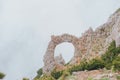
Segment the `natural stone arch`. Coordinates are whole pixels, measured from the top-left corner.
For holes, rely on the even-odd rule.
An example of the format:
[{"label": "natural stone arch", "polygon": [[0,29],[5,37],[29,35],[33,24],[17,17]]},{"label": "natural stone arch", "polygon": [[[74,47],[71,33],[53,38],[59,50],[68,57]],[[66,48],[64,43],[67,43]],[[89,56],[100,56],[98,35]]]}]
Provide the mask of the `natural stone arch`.
[{"label": "natural stone arch", "polygon": [[47,74],[50,74],[53,69],[55,68],[57,63],[55,62],[54,55],[54,51],[57,45],[59,45],[61,43],[65,42],[72,43],[75,49],[74,54],[74,56],[71,62],[71,64],[76,63],[77,63],[77,62],[80,58],[81,57],[80,50],[78,46],[79,42],[79,39],[76,37],[72,35],[66,34],[64,34],[60,36],[51,36],[51,41],[50,41],[46,52],[44,56],[44,60],[43,58],[44,63],[43,72]]}]

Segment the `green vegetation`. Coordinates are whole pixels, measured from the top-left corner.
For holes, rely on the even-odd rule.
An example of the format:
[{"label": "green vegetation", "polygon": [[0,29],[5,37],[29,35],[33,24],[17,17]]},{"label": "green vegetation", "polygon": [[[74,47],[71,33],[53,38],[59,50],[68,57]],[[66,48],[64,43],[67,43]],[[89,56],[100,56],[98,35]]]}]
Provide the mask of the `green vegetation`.
[{"label": "green vegetation", "polygon": [[43,71],[41,67],[37,72],[38,75],[37,76],[39,79],[43,73]]},{"label": "green vegetation", "polygon": [[[120,64],[120,62],[119,64],[120,59],[118,55],[120,54],[120,47],[116,48],[115,41],[113,41],[106,52],[106,53],[101,56],[101,58],[104,62],[105,68],[107,69],[111,69],[113,65],[116,70],[120,70],[119,68]],[[117,57],[118,57],[118,58],[117,59]]]},{"label": "green vegetation", "polygon": [[37,72],[37,73],[40,77],[43,73],[43,71],[41,67]]},{"label": "green vegetation", "polygon": [[[71,74],[72,74],[72,72],[82,71],[87,70],[93,70],[97,69],[104,68],[104,62],[100,59],[92,59],[92,60],[88,62],[87,61],[83,61],[79,64],[81,65],[77,65],[70,68],[66,70],[62,71],[57,71],[53,70],[52,74],[51,72],[52,77],[56,78],[55,79],[64,80],[65,77]],[[59,79],[59,78],[60,78],[61,79]]]},{"label": "green vegetation", "polygon": [[51,76],[44,75],[39,78],[33,79],[36,80],[56,80]]},{"label": "green vegetation", "polygon": [[0,73],[0,79],[3,79],[5,76],[5,74],[1,72]]},{"label": "green vegetation", "polygon": [[93,59],[88,62],[86,61],[82,61],[79,65],[73,66],[73,67],[69,69],[69,71],[72,75],[72,72],[82,71],[87,70],[94,70],[104,68],[104,62],[100,59],[96,59],[98,58],[94,59]]},{"label": "green vegetation", "polygon": [[116,77],[118,79],[116,80],[120,80],[120,75],[119,75]]},{"label": "green vegetation", "polygon": [[33,79],[38,79],[39,78],[43,75],[43,71],[41,67],[37,72],[37,76]]},{"label": "green vegetation", "polygon": [[104,68],[104,62],[100,59],[92,59],[88,64],[88,66],[86,70],[94,70]]},{"label": "green vegetation", "polygon": [[111,80],[108,78],[101,78],[103,79],[99,79],[102,80]]},{"label": "green vegetation", "polygon": [[86,80],[94,80],[92,79],[94,78],[90,77]]},{"label": "green vegetation", "polygon": [[52,74],[51,72],[52,78],[53,76],[56,80],[57,79],[62,76],[63,72],[64,71],[59,71],[53,70]]},{"label": "green vegetation", "polygon": [[[71,77],[69,72],[66,70],[64,70],[63,73],[58,80],[65,80],[67,76],[69,79]],[[67,80],[68,80],[68,79],[67,78]]]},{"label": "green vegetation", "polygon": [[115,70],[119,70],[120,72],[120,56],[119,56],[117,57],[116,57],[115,61],[114,59],[112,63],[113,65]]},{"label": "green vegetation", "polygon": [[23,78],[23,80],[29,80],[29,78]]},{"label": "green vegetation", "polygon": [[65,77],[61,77],[57,80],[77,80],[75,76],[70,75]]}]

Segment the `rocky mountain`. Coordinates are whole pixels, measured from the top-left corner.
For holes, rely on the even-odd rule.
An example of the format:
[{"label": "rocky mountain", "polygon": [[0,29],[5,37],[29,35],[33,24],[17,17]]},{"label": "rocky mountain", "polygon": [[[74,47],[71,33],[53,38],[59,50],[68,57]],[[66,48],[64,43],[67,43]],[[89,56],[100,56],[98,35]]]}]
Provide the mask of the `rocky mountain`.
[{"label": "rocky mountain", "polygon": [[[44,67],[42,69],[44,74],[50,75],[53,70],[58,67],[58,68],[63,67],[63,69],[65,69],[65,65],[63,64],[59,64],[61,63],[59,62],[64,63],[64,61],[61,55],[56,58],[54,58],[54,51],[56,46],[64,42],[72,43],[75,48],[74,56],[73,57],[69,63],[71,65],[73,65],[80,64],[82,60],[90,61],[91,60],[97,57],[99,57],[104,54],[105,54],[108,49],[108,48],[113,41],[115,41],[116,46],[117,47],[115,48],[120,47],[120,8],[108,18],[107,22],[98,27],[96,30],[94,30],[91,28],[90,28],[83,33],[81,37],[77,37],[73,35],[68,34],[64,34],[56,36],[52,35],[51,37],[51,41],[50,41],[46,52],[44,56]],[[59,67],[57,66],[61,66]]]},{"label": "rocky mountain", "polygon": [[65,34],[58,36],[53,36],[51,37],[51,41],[49,43],[48,48],[44,57],[44,62],[45,66],[43,68],[45,73],[47,73],[53,69],[56,65],[57,64],[54,58],[54,50],[57,45],[63,42],[68,42],[73,44],[75,48],[74,56],[72,60],[71,61],[72,64],[74,64],[78,62],[80,61],[78,60],[84,59],[88,59],[88,60],[93,58],[97,56],[99,56],[105,53],[105,52],[112,41],[115,40],[117,48],[119,45],[120,47],[120,9],[118,9],[115,13],[110,16],[107,22],[100,26],[99,26],[94,32],[92,28],[89,28],[86,32],[82,34],[82,36],[78,38],[72,35],[66,34]]}]

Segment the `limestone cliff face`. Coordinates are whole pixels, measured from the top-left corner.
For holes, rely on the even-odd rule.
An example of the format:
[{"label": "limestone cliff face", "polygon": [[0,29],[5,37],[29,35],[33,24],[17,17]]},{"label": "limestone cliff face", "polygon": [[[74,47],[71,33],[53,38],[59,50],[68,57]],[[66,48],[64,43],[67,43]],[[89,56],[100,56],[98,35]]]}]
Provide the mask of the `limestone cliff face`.
[{"label": "limestone cliff face", "polygon": [[97,56],[101,56],[99,55],[104,54],[111,42],[114,40],[116,41],[116,45],[117,47],[120,46],[120,11],[116,11],[116,13],[115,13],[109,17],[108,21],[99,27],[94,31],[90,28],[90,29],[85,32],[82,36],[83,37],[80,37],[79,41],[80,45],[79,45],[80,47],[79,48],[82,54],[84,54],[82,58],[90,59],[95,57]]},{"label": "limestone cliff face", "polygon": [[49,73],[54,69],[57,64],[54,58],[54,50],[57,45],[63,42],[67,42],[72,43],[75,48],[74,56],[73,57],[71,61],[71,64],[73,64],[77,63],[81,60],[85,58],[85,59],[89,60],[97,56],[99,56],[105,53],[105,52],[112,41],[115,40],[117,48],[119,45],[120,47],[120,9],[118,9],[115,13],[110,16],[107,22],[100,26],[99,26],[94,32],[92,28],[89,28],[85,33],[84,32],[80,38],[78,38],[72,35],[66,34],[65,34],[58,36],[53,36],[51,37],[51,41],[50,41],[46,52],[44,56],[44,63],[43,72],[45,73]]}]

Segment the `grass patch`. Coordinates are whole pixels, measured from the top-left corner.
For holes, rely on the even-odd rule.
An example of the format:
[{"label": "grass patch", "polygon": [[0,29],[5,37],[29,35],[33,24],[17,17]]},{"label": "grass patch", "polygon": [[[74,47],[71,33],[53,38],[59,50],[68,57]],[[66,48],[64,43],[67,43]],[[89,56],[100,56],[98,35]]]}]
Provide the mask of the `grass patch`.
[{"label": "grass patch", "polygon": [[111,80],[108,78],[101,78],[103,79],[99,79],[102,80]]},{"label": "grass patch", "polygon": [[115,77],[118,79],[116,80],[120,80],[120,75],[119,75]]}]

